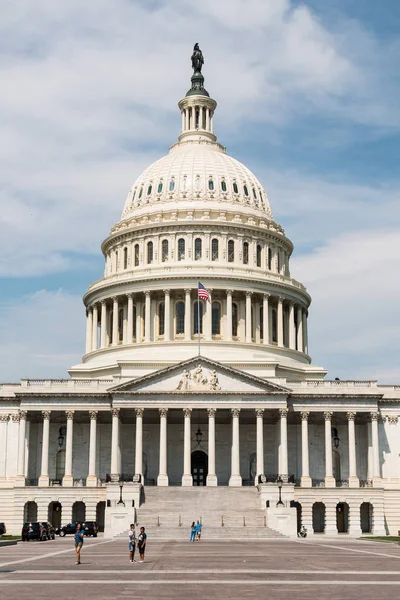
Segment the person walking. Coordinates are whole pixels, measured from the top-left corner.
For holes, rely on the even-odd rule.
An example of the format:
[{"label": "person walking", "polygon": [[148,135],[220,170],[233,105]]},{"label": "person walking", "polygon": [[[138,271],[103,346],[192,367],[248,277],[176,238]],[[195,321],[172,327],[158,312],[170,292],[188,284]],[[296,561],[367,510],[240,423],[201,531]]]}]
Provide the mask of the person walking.
[{"label": "person walking", "polygon": [[74,538],[75,540],[76,561],[76,565],[82,564],[81,563],[81,551],[84,540],[84,532],[80,523],[78,523]]},{"label": "person walking", "polygon": [[136,562],[134,558],[136,545],[136,538],[135,525],[131,523],[129,533],[129,551],[130,561],[131,563]]},{"label": "person walking", "polygon": [[140,533],[138,537],[138,549],[140,557],[139,563],[143,563],[144,561],[145,549],[146,547],[147,535],[145,532],[145,528],[144,527],[140,527]]},{"label": "person walking", "polygon": [[202,523],[199,521],[197,521],[196,528],[196,535],[197,541],[200,541],[201,537],[201,533]]},{"label": "person walking", "polygon": [[191,527],[190,540],[190,542],[194,542],[196,537],[196,524],[193,520]]}]

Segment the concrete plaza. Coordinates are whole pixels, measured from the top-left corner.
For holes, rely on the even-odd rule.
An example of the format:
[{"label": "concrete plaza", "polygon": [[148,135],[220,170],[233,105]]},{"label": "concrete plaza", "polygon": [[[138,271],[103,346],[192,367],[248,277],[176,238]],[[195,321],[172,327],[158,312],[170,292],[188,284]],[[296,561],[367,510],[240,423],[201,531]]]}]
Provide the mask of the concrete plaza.
[{"label": "concrete plaza", "polygon": [[36,542],[20,543],[16,546],[0,548],[0,597],[8,600],[65,599],[84,595],[86,600],[120,599],[130,597],[137,599],[204,598],[252,598],[287,599],[289,595],[299,600],[333,598],[343,600],[359,598],[375,600],[378,594],[384,595],[386,600],[397,599],[400,591],[400,547],[396,545],[361,541],[348,541],[342,537],[332,541],[325,538],[294,541],[285,540],[253,541],[238,540],[227,542],[201,540],[197,543],[152,540],[150,534],[145,563],[130,563],[125,540],[85,539],[81,565],[76,567],[72,537],[42,543]]}]

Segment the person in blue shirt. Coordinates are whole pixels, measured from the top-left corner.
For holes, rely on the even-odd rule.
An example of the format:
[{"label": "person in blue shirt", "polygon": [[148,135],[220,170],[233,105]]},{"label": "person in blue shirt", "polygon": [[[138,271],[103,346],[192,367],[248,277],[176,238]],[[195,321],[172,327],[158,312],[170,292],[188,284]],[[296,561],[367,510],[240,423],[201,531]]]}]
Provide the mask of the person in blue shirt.
[{"label": "person in blue shirt", "polygon": [[74,537],[75,542],[76,560],[76,565],[81,564],[81,551],[84,540],[84,530],[83,532],[80,522],[79,524],[78,522],[76,531]]},{"label": "person in blue shirt", "polygon": [[196,526],[195,522],[192,522],[190,536],[190,542],[194,542],[195,541],[196,533]]},{"label": "person in blue shirt", "polygon": [[202,525],[200,521],[197,521],[196,528],[196,537],[197,541],[200,541],[201,535],[201,531]]}]

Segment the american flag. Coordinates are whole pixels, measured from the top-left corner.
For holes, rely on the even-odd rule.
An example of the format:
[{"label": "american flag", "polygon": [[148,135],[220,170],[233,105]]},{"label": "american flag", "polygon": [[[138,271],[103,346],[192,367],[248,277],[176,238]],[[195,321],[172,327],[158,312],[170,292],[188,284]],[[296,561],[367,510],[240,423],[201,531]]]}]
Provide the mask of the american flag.
[{"label": "american flag", "polygon": [[209,293],[201,282],[198,282],[198,298],[203,300],[210,301]]}]

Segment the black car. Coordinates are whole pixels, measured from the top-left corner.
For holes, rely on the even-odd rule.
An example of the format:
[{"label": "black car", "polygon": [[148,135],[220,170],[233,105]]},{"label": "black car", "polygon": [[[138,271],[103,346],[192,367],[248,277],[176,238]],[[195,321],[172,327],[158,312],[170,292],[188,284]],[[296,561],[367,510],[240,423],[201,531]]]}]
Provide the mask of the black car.
[{"label": "black car", "polygon": [[97,537],[98,532],[99,528],[95,521],[75,521],[61,527],[58,534],[62,537],[69,534],[75,534],[78,524],[80,524],[82,529],[84,532],[85,536],[90,536]]},{"label": "black car", "polygon": [[[22,528],[21,536],[23,541],[37,540],[41,541],[45,541],[52,538],[52,534],[46,522],[25,522]],[[55,532],[53,528],[54,534]]]},{"label": "black car", "polygon": [[5,523],[0,522],[0,536],[6,534],[6,528]]}]

